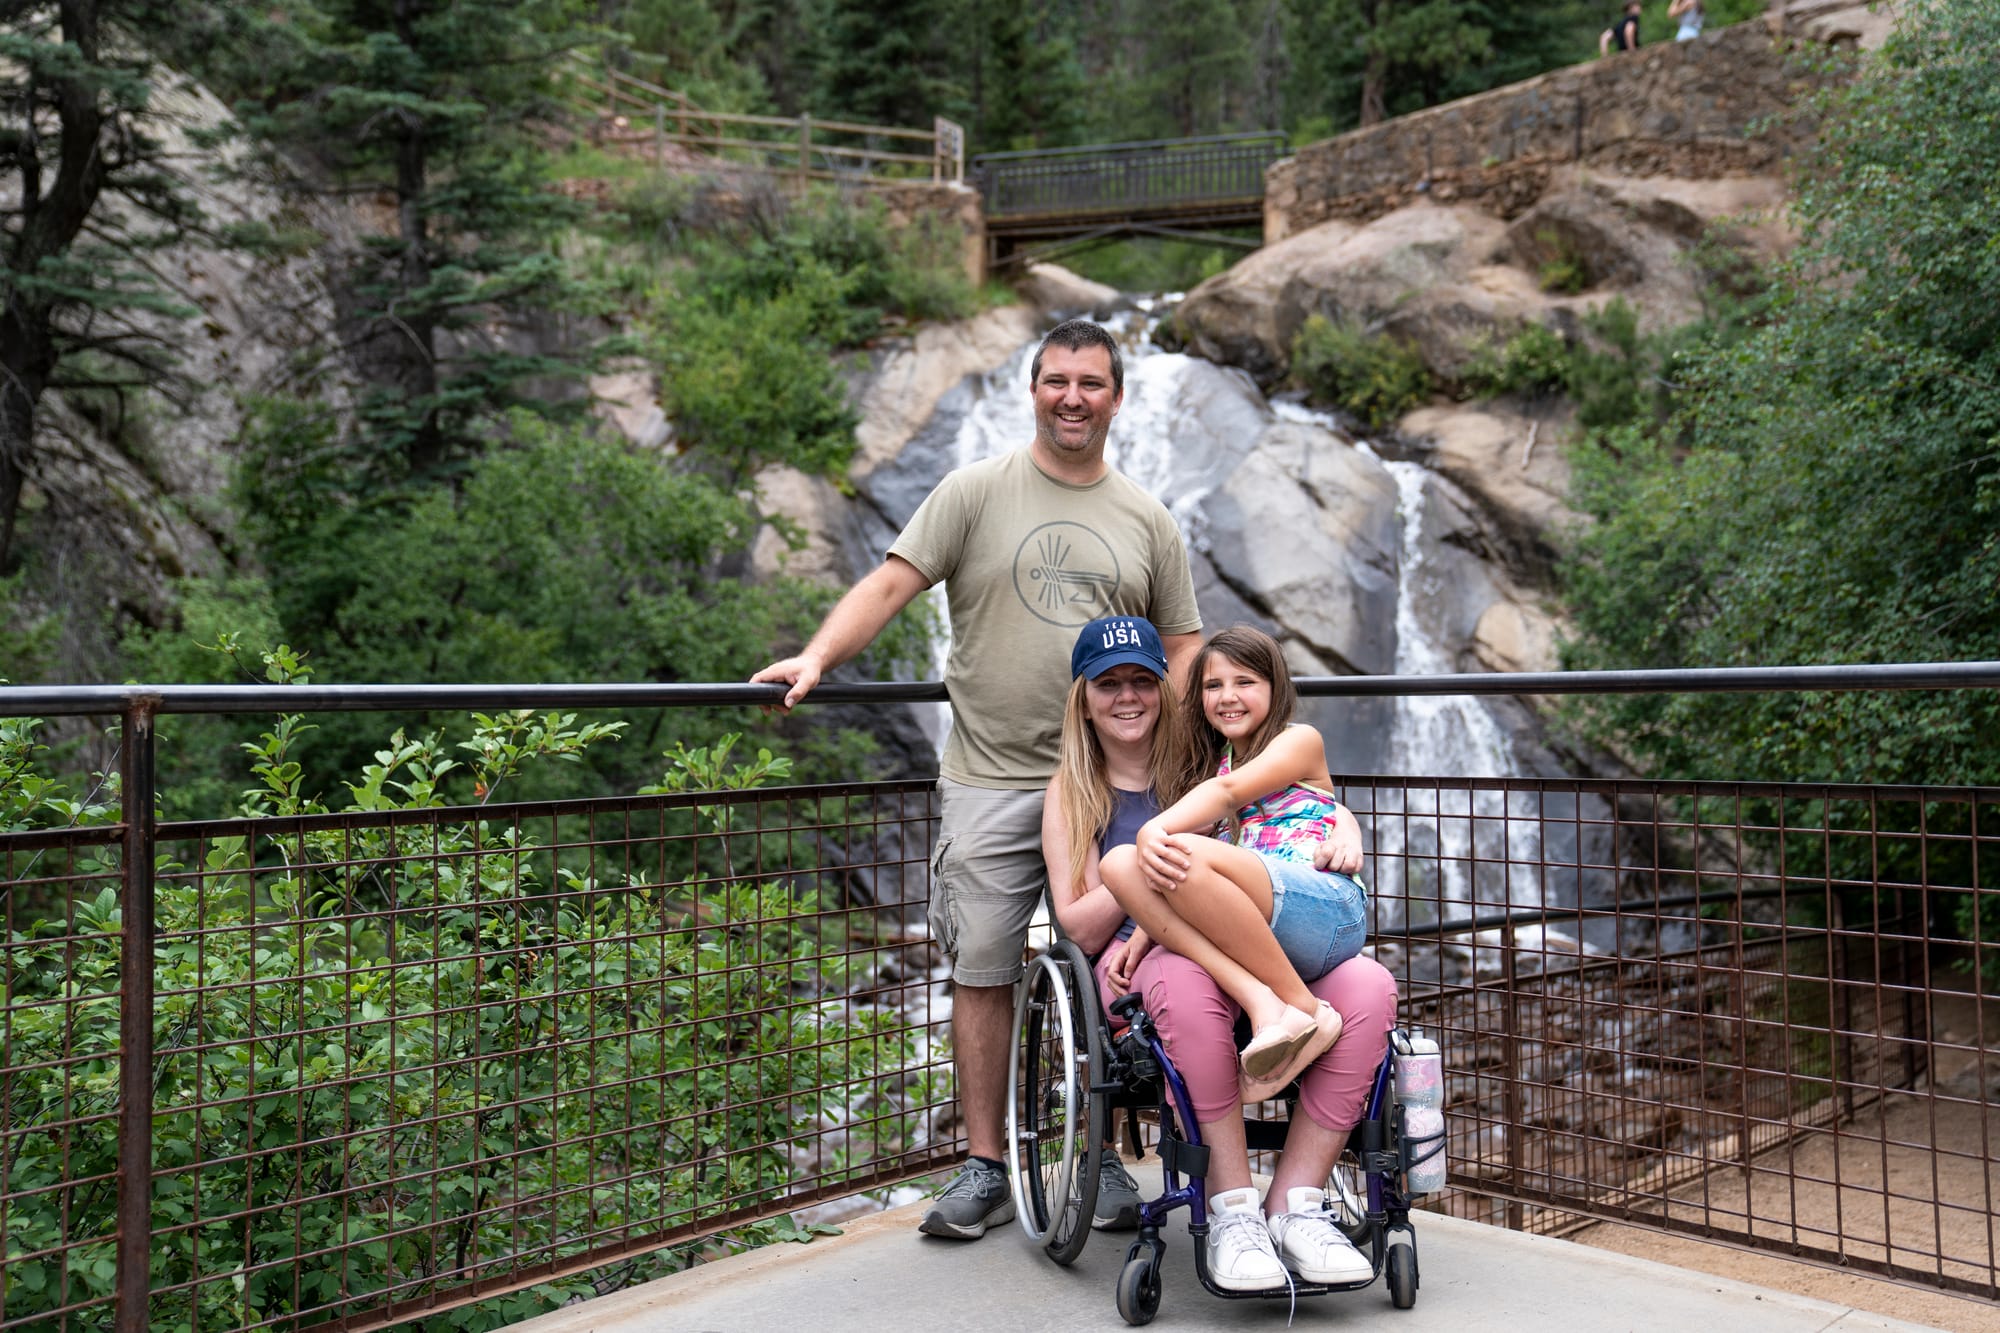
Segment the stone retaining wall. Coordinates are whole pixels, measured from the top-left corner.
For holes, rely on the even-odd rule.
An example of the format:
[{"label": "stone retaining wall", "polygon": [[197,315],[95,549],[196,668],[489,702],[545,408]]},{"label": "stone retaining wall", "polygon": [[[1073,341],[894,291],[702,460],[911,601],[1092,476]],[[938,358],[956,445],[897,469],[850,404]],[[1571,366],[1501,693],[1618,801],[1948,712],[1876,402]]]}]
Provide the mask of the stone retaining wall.
[{"label": "stone retaining wall", "polygon": [[1477,203],[1508,219],[1530,208],[1547,186],[1554,168],[1572,163],[1628,174],[1698,178],[1770,172],[1796,147],[1803,134],[1798,126],[1780,125],[1752,134],[1759,124],[1785,112],[1820,77],[1792,58],[1761,22],[1719,29],[1691,42],[1661,44],[1596,60],[1306,146],[1270,168],[1266,175],[1265,240],[1267,244],[1332,217],[1364,222],[1422,198]]}]

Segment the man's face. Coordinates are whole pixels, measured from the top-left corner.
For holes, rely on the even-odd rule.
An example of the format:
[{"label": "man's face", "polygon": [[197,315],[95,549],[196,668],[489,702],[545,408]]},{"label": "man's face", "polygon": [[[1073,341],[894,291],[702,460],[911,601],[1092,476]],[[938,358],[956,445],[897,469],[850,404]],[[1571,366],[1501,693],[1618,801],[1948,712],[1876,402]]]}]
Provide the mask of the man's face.
[{"label": "man's face", "polygon": [[1038,440],[1058,458],[1087,458],[1101,455],[1111,421],[1121,404],[1122,395],[1113,388],[1109,353],[1104,348],[1090,345],[1076,350],[1053,346],[1044,349],[1040,373],[1033,390]]}]

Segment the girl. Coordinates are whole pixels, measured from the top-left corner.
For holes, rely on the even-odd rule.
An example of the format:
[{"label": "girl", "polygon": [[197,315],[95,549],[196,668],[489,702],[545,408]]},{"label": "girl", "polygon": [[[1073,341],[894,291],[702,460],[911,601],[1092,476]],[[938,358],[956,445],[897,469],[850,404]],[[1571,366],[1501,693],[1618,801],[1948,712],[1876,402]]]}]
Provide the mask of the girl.
[{"label": "girl", "polygon": [[[1278,644],[1260,631],[1239,626],[1216,635],[1199,653],[1191,669],[1184,760],[1165,795],[1168,807],[1141,825],[1131,847],[1106,852],[1099,867],[1105,884],[1121,906],[1153,940],[1200,965],[1247,1014],[1254,1034],[1240,1056],[1246,1098],[1273,1094],[1338,1039],[1342,1018],[1306,985],[1358,954],[1365,937],[1366,891],[1346,873],[1327,873],[1315,866],[1315,854],[1329,841],[1338,855],[1319,859],[1334,872],[1358,870],[1361,849],[1354,820],[1333,799],[1322,739],[1312,727],[1290,722],[1297,700]],[[1228,842],[1204,835],[1226,825]]]}]

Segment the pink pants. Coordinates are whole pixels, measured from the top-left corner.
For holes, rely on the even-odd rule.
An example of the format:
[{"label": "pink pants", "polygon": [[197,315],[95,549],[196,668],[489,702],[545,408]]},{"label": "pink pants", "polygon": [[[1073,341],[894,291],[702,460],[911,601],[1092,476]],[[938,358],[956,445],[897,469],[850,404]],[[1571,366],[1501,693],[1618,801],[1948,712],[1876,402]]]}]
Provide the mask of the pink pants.
[{"label": "pink pants", "polygon": [[[1238,1113],[1241,1103],[1235,1025],[1240,1009],[1200,967],[1178,955],[1156,946],[1143,958],[1134,978],[1134,990],[1144,995],[1146,1008],[1188,1089],[1198,1121],[1208,1124]],[[1319,1126],[1338,1132],[1351,1129],[1363,1116],[1370,1087],[1383,1058],[1399,995],[1393,975],[1373,959],[1362,955],[1342,963],[1308,987],[1343,1015],[1342,1036],[1302,1075],[1300,1106]],[[1105,983],[1101,961],[1096,971],[1100,995],[1106,1007],[1116,996]]]}]

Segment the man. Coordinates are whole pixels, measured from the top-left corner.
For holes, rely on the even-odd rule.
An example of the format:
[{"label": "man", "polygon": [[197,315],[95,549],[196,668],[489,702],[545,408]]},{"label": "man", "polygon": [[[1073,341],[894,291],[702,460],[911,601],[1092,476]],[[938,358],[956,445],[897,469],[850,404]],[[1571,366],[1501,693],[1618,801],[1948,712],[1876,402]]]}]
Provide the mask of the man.
[{"label": "man", "polygon": [[[1014,1214],[1002,1161],[1014,986],[1021,972],[1026,932],[1046,883],[1040,840],[1043,794],[1054,770],[1071,648],[1081,626],[1105,615],[1145,616],[1161,631],[1170,668],[1180,680],[1199,645],[1201,627],[1184,545],[1166,508],[1104,461],[1109,425],[1122,403],[1123,361],[1111,335],[1087,320],[1071,320],[1047,334],[1030,368],[1036,432],[1028,448],[956,470],[940,481],[876,569],[847,592],[802,651],[753,675],[752,681],[787,683],[786,711],[805,698],[827,671],[857,655],[920,591],[944,581],[953,640],[945,674],[954,722],[940,761],[941,827],[932,862],[931,931],[952,961],[954,1058],[970,1159],[925,1215],[921,1231],[953,1239],[975,1239]],[[1095,1220],[1102,1225],[1137,1225],[1137,1187],[1114,1160],[1107,1163]]]},{"label": "man", "polygon": [[1629,0],[1624,6],[1623,15],[1612,27],[1604,30],[1600,37],[1600,56],[1608,55],[1613,48],[1622,51],[1636,50],[1639,45],[1639,28],[1642,5],[1640,0]]}]

